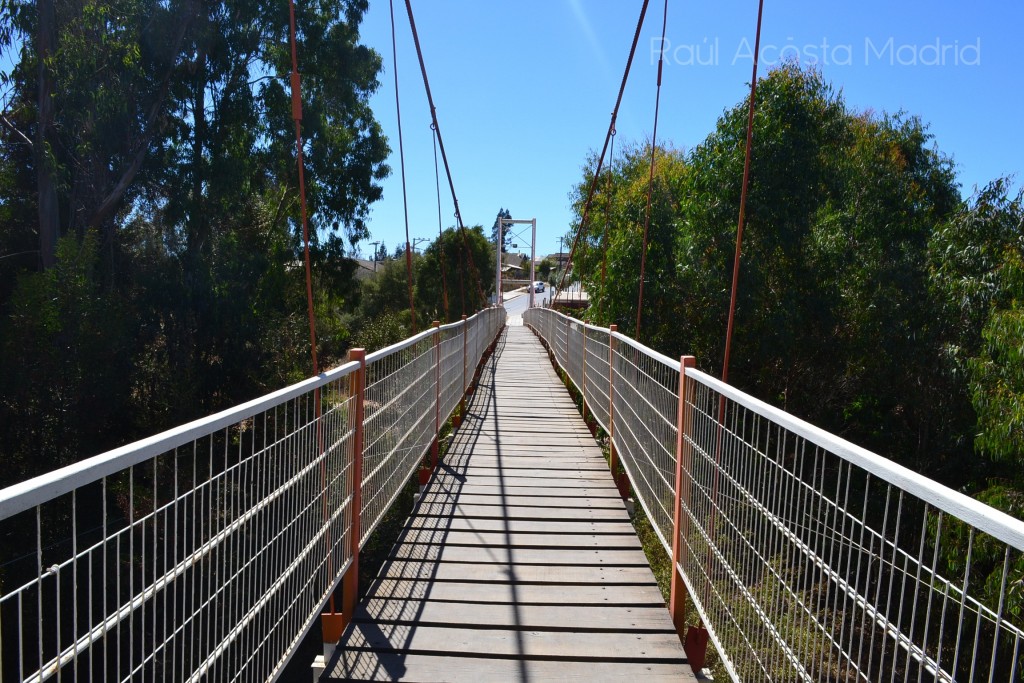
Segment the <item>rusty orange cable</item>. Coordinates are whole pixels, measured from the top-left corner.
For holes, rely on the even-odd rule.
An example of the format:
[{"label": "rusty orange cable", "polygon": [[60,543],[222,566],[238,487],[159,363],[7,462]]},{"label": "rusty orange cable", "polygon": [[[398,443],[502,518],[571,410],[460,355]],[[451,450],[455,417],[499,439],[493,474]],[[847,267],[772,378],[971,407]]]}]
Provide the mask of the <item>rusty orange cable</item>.
[{"label": "rusty orange cable", "polygon": [[[722,374],[722,382],[727,384],[731,344],[734,326],[742,241],[745,224],[745,207],[749,185],[754,119],[756,108],[756,93],[759,49],[763,14],[763,0],[759,0],[758,12],[748,113],[743,173],[732,278],[732,284]],[[715,452],[715,466],[711,494],[713,505],[709,525],[709,538],[713,538],[716,521],[714,510],[714,503],[717,499],[723,436],[725,425],[726,398],[720,394],[717,418],[717,432]]]},{"label": "rusty orange cable", "polygon": [[730,300],[722,374],[722,381],[727,383],[736,306],[742,242],[745,223],[745,207],[748,194],[755,109],[758,66],[758,57],[761,34],[763,7],[763,0],[759,0],[757,23],[748,113],[744,165],[734,259]]},{"label": "rusty orange cable", "polygon": [[[319,374],[317,351],[315,315],[311,279],[311,264],[309,248],[308,214],[305,192],[303,144],[301,130],[302,113],[300,77],[297,66],[297,51],[295,9],[294,0],[289,0],[289,35],[292,65],[290,80],[291,92],[292,114],[295,130],[300,203],[304,252],[304,260],[312,367],[314,376]],[[322,410],[321,399],[321,391],[318,387],[314,392],[315,431],[319,454],[324,452],[324,443],[321,419]],[[326,462],[322,461],[320,466],[321,486],[324,491],[323,502],[323,512],[325,524],[329,518],[326,493],[327,481]],[[331,550],[331,535],[329,525],[325,534],[326,556],[328,575],[333,574],[333,554]],[[335,614],[335,601],[333,590],[329,598],[329,609],[331,614]]]},{"label": "rusty orange cable", "polygon": [[450,321],[448,295],[443,242],[442,215],[440,192],[438,159],[437,154],[437,141],[436,132],[432,123],[431,125],[434,157],[435,175],[435,181],[437,197],[438,217],[438,252],[442,283],[442,299],[446,324]]},{"label": "rusty orange cable", "polygon": [[615,104],[602,150],[589,187],[579,228],[573,240],[568,258],[556,291],[561,292],[564,286],[564,282],[572,263],[573,256],[579,243],[580,238],[585,232],[596,187],[599,180],[612,135],[615,129],[617,116],[629,75],[649,3],[649,0],[644,0],[640,13]]},{"label": "rusty orange cable", "polygon": [[638,303],[635,333],[635,340],[640,341],[641,321],[642,317],[646,259],[648,240],[656,159],[657,131],[660,106],[660,94],[662,82],[664,48],[667,24],[667,14],[668,0],[664,0],[663,18],[657,75],[656,98],[651,144],[649,179],[647,191],[645,218],[642,243]]},{"label": "rusty orange cable", "polygon": [[397,61],[397,46],[396,42],[393,0],[389,0],[393,62],[393,72],[395,88],[396,113],[398,133],[400,161],[400,170],[402,185],[403,206],[406,243],[405,251],[407,275],[407,284],[412,333],[417,334],[412,275],[412,260],[409,233],[409,225],[403,137],[402,129]]},{"label": "rusty orange cable", "polygon": [[472,253],[469,247],[468,240],[453,182],[451,171],[444,145],[436,113],[436,108],[433,100],[421,47],[415,22],[410,0],[405,0],[406,7],[415,48],[427,97],[432,122],[440,151],[453,201],[456,220],[462,237],[463,247],[465,258],[469,265],[471,278],[475,281],[480,299],[481,307],[487,302],[483,292],[481,281]]},{"label": "rusty orange cable", "polygon": [[294,121],[297,155],[298,175],[302,228],[304,247],[304,257],[311,353],[314,376],[319,374],[316,344],[315,319],[311,281],[311,268],[309,248],[309,237],[307,211],[305,192],[303,147],[301,130],[302,112],[300,78],[297,66],[296,32],[294,0],[289,0],[290,42],[292,69],[290,82],[291,89],[292,116]]}]

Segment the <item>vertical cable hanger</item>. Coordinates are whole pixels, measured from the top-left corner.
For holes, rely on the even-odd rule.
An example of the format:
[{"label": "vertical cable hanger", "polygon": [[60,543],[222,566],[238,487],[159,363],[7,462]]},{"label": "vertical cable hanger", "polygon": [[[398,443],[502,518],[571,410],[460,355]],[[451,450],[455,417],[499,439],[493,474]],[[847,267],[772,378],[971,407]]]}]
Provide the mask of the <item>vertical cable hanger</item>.
[{"label": "vertical cable hanger", "polygon": [[[748,113],[744,159],[744,163],[733,270],[729,312],[726,335],[722,375],[722,382],[727,384],[732,335],[734,330],[735,310],[738,287],[738,279],[743,232],[745,224],[745,207],[749,185],[754,118],[756,109],[756,94],[759,48],[760,44],[763,10],[763,0],[759,0]],[[714,538],[716,522],[715,507],[717,503],[719,484],[720,463],[723,445],[723,433],[725,429],[726,398],[723,393],[719,398],[717,418],[717,431],[715,453],[715,466],[711,489],[712,510],[709,522],[708,536]],[[702,623],[697,629],[705,630]]]},{"label": "vertical cable hanger", "polygon": [[629,75],[650,0],[644,0],[640,13],[615,104],[602,150],[597,163],[584,206],[579,228],[573,240],[568,258],[556,292],[561,292],[564,286],[564,282],[571,265],[573,256],[579,243],[581,236],[585,234],[595,190],[599,181],[604,162],[615,127],[617,116]]},{"label": "vertical cable hanger", "polygon": [[606,207],[605,224],[605,229],[602,241],[602,261],[601,272],[602,294],[602,301],[608,297],[604,296],[606,279],[607,265],[607,257],[611,227],[612,195],[614,176],[614,140],[617,132],[613,127],[611,133],[611,139],[609,151],[609,164],[606,173],[607,177],[606,190],[606,194],[608,199]]},{"label": "vertical cable hanger", "polygon": [[[442,284],[442,297],[445,320],[446,323],[450,322],[448,295],[445,267],[445,260],[443,244],[442,215],[440,191],[438,159],[437,154],[437,141],[436,130],[432,122],[430,127],[432,132],[435,173],[435,181],[437,197],[438,219],[438,250]],[[463,310],[465,309],[464,300],[463,302]]]},{"label": "vertical cable hanger", "polygon": [[[289,37],[292,65],[290,78],[292,113],[295,131],[299,190],[303,243],[303,249],[311,355],[313,376],[319,375],[316,335],[316,324],[311,279],[311,264],[309,246],[308,214],[305,192],[303,144],[301,130],[302,112],[300,75],[297,66],[297,47],[295,9],[294,0],[289,0]],[[322,414],[322,401],[321,388],[314,389],[313,404],[315,419],[315,437],[319,454],[324,452],[324,438],[321,418]],[[327,484],[326,462],[322,461],[320,467],[321,484],[325,493],[323,500],[323,516],[325,525],[329,517],[326,492]],[[327,572],[329,576],[334,576],[333,555],[330,551],[331,543],[331,532],[328,525],[325,535],[325,544],[327,552]],[[333,589],[329,595],[328,608],[331,615],[336,614],[335,596]]]},{"label": "vertical cable hanger", "polygon": [[722,381],[727,383],[732,339],[734,326],[742,241],[745,224],[745,207],[748,194],[754,119],[756,107],[756,95],[759,49],[761,34],[763,7],[763,0],[759,0],[754,52],[748,113],[744,165],[734,259],[730,300],[722,373]]},{"label": "vertical cable hanger", "polygon": [[395,31],[393,0],[389,0],[392,45],[393,51],[393,70],[395,89],[396,112],[397,120],[402,188],[404,221],[406,244],[405,252],[407,276],[407,284],[412,333],[416,334],[416,321],[413,291],[411,246],[410,244],[408,210],[403,138],[402,130],[397,61],[397,49]]},{"label": "vertical cable hanger", "polygon": [[294,123],[297,155],[298,177],[304,252],[305,278],[313,375],[319,374],[316,344],[316,329],[311,280],[311,270],[307,208],[305,192],[303,146],[301,130],[302,112],[300,78],[297,65],[296,26],[294,0],[289,0],[290,43],[292,70],[290,79],[291,91],[292,116]]},{"label": "vertical cable hanger", "polygon": [[642,242],[638,303],[635,333],[635,339],[639,342],[641,326],[645,278],[646,255],[647,250],[656,158],[657,132],[660,104],[660,94],[662,82],[664,48],[667,23],[667,12],[668,0],[664,0],[663,19],[657,76],[656,99],[651,144],[649,180],[647,191],[645,219]]},{"label": "vertical cable hanger", "polygon": [[457,226],[461,233],[465,258],[469,265],[471,278],[475,281],[481,305],[486,304],[486,298],[483,293],[482,283],[470,250],[467,236],[453,182],[450,168],[436,114],[436,108],[434,104],[414,18],[410,0],[405,0],[406,9],[414,42],[430,110],[431,118],[440,151],[453,201]]}]

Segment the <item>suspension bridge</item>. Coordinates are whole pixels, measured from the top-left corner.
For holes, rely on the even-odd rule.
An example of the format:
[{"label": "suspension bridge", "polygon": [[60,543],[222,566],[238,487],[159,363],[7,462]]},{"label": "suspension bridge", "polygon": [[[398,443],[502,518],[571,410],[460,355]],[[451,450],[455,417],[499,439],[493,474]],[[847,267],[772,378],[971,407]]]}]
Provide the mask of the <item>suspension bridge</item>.
[{"label": "suspension bridge", "polygon": [[[0,490],[0,681],[264,681],[281,679],[315,625],[323,636],[324,655],[296,665],[319,680],[694,680],[702,673],[710,643],[723,673],[735,681],[1020,681],[1024,675],[1024,617],[1020,613],[1024,551],[1024,523],[756,399],[699,370],[700,359],[668,357],[638,342],[650,211],[649,183],[634,337],[541,307],[511,317],[498,305],[371,353],[355,348],[342,366],[319,372],[312,305],[309,301],[314,376],[267,396]],[[380,572],[360,591],[360,554],[412,481],[423,488]],[[646,11],[645,0],[604,144],[585,201],[576,241],[585,230]],[[669,561],[664,595],[630,521],[639,509]],[[409,1],[406,6],[459,229],[464,229]],[[749,123],[731,297],[735,300],[752,133]],[[292,26],[292,82],[297,155],[302,173],[301,100]],[[756,57],[748,110],[753,121],[757,79]],[[657,104],[651,142],[651,179],[657,130]],[[408,299],[413,302],[407,226]],[[484,299],[479,272],[468,276]]]},{"label": "suspension bridge", "polygon": [[[1024,548],[1024,524],[774,408],[699,371],[690,358],[670,359],[612,329],[595,327],[546,308],[533,308],[507,326],[505,309],[492,307],[458,323],[439,325],[372,355],[356,350],[346,364],[260,399],[1,491],[4,568],[0,613],[3,680],[275,680],[293,657],[310,626],[320,619],[328,654],[317,663],[323,680],[550,680],[692,679],[709,638],[726,673],[736,680],[1020,680],[1021,616],[1007,610]],[[426,483],[384,566],[359,600],[358,569],[360,551],[405,485],[418,477]],[[643,556],[620,492],[642,508],[672,564],[667,605]],[[957,568],[938,559],[954,540],[966,555]],[[982,565],[995,569],[996,601],[980,582]],[[605,454],[591,434],[605,435]]]}]

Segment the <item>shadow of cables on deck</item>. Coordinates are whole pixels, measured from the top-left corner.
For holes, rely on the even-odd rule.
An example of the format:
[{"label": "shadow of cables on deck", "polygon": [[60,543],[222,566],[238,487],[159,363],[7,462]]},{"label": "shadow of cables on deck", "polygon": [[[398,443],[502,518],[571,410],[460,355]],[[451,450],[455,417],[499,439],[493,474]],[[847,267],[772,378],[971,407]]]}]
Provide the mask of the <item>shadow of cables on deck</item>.
[{"label": "shadow of cables on deck", "polygon": [[[437,467],[381,570],[357,609],[324,675],[324,680],[399,680],[407,674],[405,660],[418,627],[437,625],[424,613],[429,601],[447,602],[459,597],[449,594],[438,595],[441,555],[446,547],[459,545],[451,542],[452,526],[467,477],[469,462],[488,420],[496,420],[496,363],[507,338],[503,330],[494,352],[483,366],[475,392],[470,398],[460,426],[454,431],[446,454]],[[469,533],[477,537],[478,544],[482,540],[470,521],[468,528],[460,528],[458,534]],[[495,562],[504,562],[498,555],[502,548],[489,548]]]}]

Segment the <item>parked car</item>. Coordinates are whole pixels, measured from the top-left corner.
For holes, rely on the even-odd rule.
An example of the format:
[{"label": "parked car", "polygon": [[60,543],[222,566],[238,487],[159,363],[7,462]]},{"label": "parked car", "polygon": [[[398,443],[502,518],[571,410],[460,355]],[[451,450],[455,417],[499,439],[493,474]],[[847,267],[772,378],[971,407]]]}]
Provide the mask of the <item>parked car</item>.
[{"label": "parked car", "polygon": [[542,281],[538,281],[534,283],[534,292],[540,293],[545,291],[545,286],[543,282]]}]

